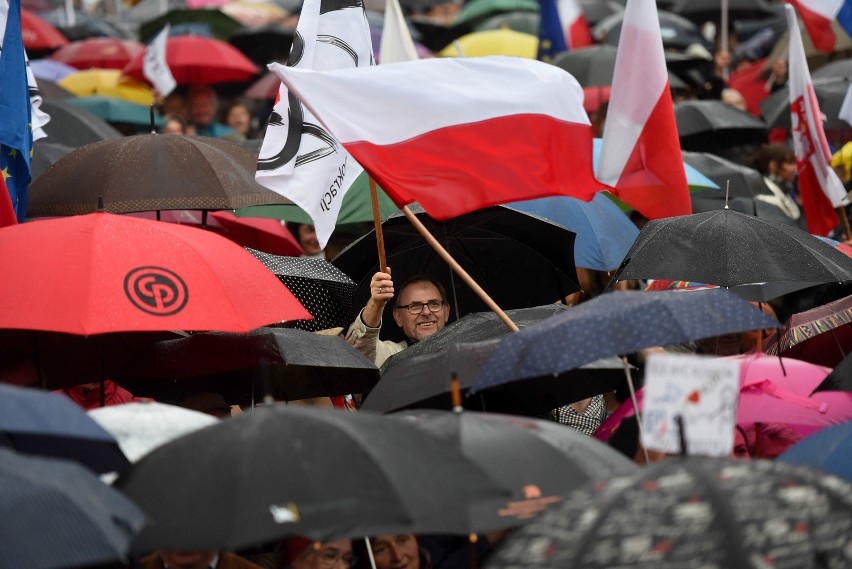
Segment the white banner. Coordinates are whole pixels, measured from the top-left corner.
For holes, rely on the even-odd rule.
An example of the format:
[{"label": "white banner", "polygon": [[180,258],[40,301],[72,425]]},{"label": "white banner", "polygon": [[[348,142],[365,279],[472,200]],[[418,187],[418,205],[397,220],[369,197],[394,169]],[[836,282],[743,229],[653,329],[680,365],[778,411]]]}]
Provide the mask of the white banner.
[{"label": "white banner", "polygon": [[143,74],[152,84],[157,92],[162,97],[167,97],[176,87],[176,81],[167,63],[167,42],[169,37],[170,25],[166,24],[164,28],[151,42],[146,48],[143,63]]}]

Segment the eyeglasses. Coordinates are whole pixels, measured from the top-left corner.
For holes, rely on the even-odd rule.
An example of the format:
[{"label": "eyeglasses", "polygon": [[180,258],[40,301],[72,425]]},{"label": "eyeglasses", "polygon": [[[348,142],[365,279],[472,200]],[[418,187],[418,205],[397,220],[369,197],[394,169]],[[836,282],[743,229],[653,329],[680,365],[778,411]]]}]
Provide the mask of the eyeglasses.
[{"label": "eyeglasses", "polygon": [[357,564],[358,560],[356,556],[349,552],[345,553],[342,553],[333,549],[320,549],[316,554],[320,565],[329,569],[334,569],[339,562],[343,562],[345,566],[351,569]]},{"label": "eyeglasses", "polygon": [[443,301],[435,300],[431,300],[425,303],[419,302],[413,302],[407,305],[398,305],[394,308],[401,309],[407,309],[410,315],[417,315],[421,314],[424,308],[428,306],[430,312],[436,312],[442,308],[446,303]]}]

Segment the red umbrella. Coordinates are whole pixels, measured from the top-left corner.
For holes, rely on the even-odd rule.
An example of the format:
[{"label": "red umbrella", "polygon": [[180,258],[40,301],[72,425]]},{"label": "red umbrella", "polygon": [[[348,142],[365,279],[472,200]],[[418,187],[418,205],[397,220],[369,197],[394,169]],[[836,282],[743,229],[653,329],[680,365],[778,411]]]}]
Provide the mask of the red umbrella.
[{"label": "red umbrella", "polygon": [[38,51],[53,50],[69,43],[68,39],[64,36],[53,26],[40,17],[22,8],[21,13],[21,30],[24,46],[27,51]]},{"label": "red umbrella", "polygon": [[[166,51],[166,61],[177,83],[184,85],[209,84],[244,81],[258,74],[258,68],[244,55],[228,43],[212,38],[197,36],[175,36],[168,39]],[[144,53],[139,53],[124,69],[124,73],[140,79],[144,79],[143,68]]]},{"label": "red umbrella", "polygon": [[60,48],[51,55],[51,59],[65,63],[79,69],[97,68],[108,69],[122,69],[136,56],[144,51],[145,45],[136,41],[107,37],[91,37],[83,40],[72,42]]},{"label": "red umbrella", "polygon": [[199,330],[245,332],[270,323],[311,318],[310,314],[267,268],[241,247],[215,233],[178,225],[104,213],[36,221],[0,229],[0,264],[4,267],[0,287],[0,328],[52,331],[83,335],[128,331]]}]

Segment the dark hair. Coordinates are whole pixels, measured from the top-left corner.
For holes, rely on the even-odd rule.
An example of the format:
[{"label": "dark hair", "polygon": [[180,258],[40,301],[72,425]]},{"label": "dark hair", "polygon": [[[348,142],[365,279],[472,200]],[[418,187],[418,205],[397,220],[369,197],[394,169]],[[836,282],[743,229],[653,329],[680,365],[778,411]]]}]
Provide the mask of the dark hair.
[{"label": "dark hair", "polygon": [[447,302],[447,295],[446,290],[443,284],[431,275],[424,273],[418,273],[405,280],[399,289],[399,293],[397,296],[397,304],[399,299],[399,298],[406,287],[418,283],[427,283],[436,287],[440,293],[442,301]]},{"label": "dark hair", "polygon": [[608,441],[609,446],[617,450],[633,461],[635,455],[639,448],[639,429],[638,420],[634,414],[623,419],[611,436]]},{"label": "dark hair", "polygon": [[769,173],[769,163],[774,160],[779,166],[783,163],[795,162],[796,160],[793,150],[785,144],[781,143],[769,143],[761,146],[754,156],[754,161],[757,168],[761,173],[765,175]]}]

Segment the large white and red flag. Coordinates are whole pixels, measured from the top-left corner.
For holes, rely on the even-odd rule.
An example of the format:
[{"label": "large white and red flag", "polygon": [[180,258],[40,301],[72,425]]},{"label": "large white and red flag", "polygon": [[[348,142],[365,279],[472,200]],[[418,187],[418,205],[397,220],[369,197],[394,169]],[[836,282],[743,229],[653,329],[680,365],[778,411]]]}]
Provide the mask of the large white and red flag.
[{"label": "large white and red flag", "polygon": [[[324,248],[335,227],[344,195],[363,169],[305,107],[282,84],[269,122],[258,159],[256,179],[262,185],[289,199],[304,210],[313,220],[320,246]],[[369,27],[362,0],[304,0],[287,65],[295,68],[325,71],[337,69],[371,66],[375,64]],[[344,106],[351,93],[340,92],[335,94]]]},{"label": "large white and red flag", "polygon": [[600,181],[616,188],[614,194],[649,219],[691,214],[691,205],[674,114],[656,5],[654,0],[628,0],[623,20],[597,172]]},{"label": "large white and red flag", "polygon": [[834,208],[846,205],[846,192],[841,181],[830,165],[831,155],[822,125],[821,114],[808,67],[795,10],[789,4],[786,9],[790,40],[789,49],[789,92],[794,151],[796,156],[798,175],[798,186],[808,230],[812,234],[826,236],[837,226],[838,218]]},{"label": "large white and red flag", "polygon": [[269,66],[372,176],[399,207],[417,200],[434,219],[446,219],[491,205],[552,195],[565,195],[590,200],[598,190],[608,189],[593,178],[592,129],[582,105],[583,91],[575,79],[561,68],[537,61],[506,57],[428,59],[322,73],[273,64]]}]

